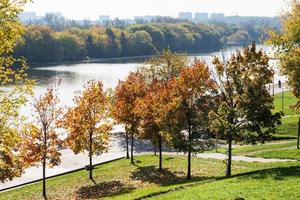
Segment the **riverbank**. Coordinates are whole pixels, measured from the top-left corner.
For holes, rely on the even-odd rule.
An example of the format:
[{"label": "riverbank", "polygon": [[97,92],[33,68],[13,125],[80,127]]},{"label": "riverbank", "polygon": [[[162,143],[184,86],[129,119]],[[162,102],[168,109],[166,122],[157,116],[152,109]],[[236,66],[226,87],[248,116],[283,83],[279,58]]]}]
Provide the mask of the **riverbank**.
[{"label": "riverbank", "polygon": [[[89,58],[84,60],[74,61],[70,61],[50,62],[30,62],[28,63],[30,67],[42,67],[47,66],[68,65],[78,64],[97,63],[111,63],[109,64],[116,63],[141,63],[145,61],[145,60],[153,57],[157,55],[155,54],[151,54],[153,55],[139,56],[121,57],[105,58],[97,59],[93,58]],[[187,56],[194,57],[198,57],[217,54],[220,54],[220,52],[224,52],[228,51],[231,52],[237,49],[240,49],[244,47],[243,45],[229,45],[216,50],[207,51],[201,52],[189,52],[191,53],[183,52],[177,52],[180,53],[186,53]],[[258,49],[264,49],[269,50],[269,46],[262,44],[264,43],[260,43],[256,45]]]}]

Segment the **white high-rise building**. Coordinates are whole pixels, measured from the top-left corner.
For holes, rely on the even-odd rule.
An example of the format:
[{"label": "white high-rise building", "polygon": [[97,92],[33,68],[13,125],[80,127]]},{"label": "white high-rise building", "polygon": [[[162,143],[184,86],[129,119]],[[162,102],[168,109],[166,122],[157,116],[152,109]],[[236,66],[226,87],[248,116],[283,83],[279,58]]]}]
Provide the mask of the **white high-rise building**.
[{"label": "white high-rise building", "polygon": [[211,16],[210,16],[212,20],[224,20],[225,16],[223,13],[211,13]]},{"label": "white high-rise building", "polygon": [[100,24],[104,24],[110,20],[110,16],[108,15],[100,15],[99,18],[99,22]]},{"label": "white high-rise building", "polygon": [[178,18],[181,19],[183,19],[192,21],[193,17],[193,13],[191,12],[181,12],[178,14]]},{"label": "white high-rise building", "polygon": [[208,20],[209,16],[209,13],[204,12],[202,13],[198,12],[196,13],[195,14],[195,18],[194,16],[195,21],[200,22],[200,21],[204,21]]},{"label": "white high-rise building", "polygon": [[36,14],[35,12],[22,12],[21,14],[20,12],[19,19],[23,22],[27,22],[39,19],[39,18]]}]

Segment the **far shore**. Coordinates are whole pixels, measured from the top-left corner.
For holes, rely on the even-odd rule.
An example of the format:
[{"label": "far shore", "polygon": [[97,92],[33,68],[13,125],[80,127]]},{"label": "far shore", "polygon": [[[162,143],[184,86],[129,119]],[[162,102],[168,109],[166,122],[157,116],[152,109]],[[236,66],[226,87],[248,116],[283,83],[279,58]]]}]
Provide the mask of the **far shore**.
[{"label": "far shore", "polygon": [[[64,65],[80,64],[89,63],[141,63],[145,61],[147,59],[151,58],[155,56],[155,54],[152,55],[140,56],[120,57],[108,58],[95,59],[93,58],[88,58],[84,60],[72,61],[67,61],[47,62],[28,62],[29,66],[34,68],[35,67],[51,66]],[[203,54],[207,54],[211,53],[212,54],[227,48],[235,48],[233,47],[240,48],[244,46],[241,44],[237,44],[235,45],[228,45],[220,49],[211,50],[207,51],[199,52],[191,52],[186,54],[189,56],[195,56]],[[257,43],[257,45],[265,45],[262,43]],[[185,52],[177,52],[180,53],[187,53]]]}]

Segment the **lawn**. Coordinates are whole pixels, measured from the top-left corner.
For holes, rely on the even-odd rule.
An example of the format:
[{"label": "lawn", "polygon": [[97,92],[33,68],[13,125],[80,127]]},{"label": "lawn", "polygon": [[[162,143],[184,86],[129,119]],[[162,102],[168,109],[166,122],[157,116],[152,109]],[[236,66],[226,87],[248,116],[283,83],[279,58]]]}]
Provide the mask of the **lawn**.
[{"label": "lawn", "polygon": [[170,200],[177,199],[184,200],[197,199],[201,200],[214,199],[250,200],[254,199],[261,200],[263,199],[268,200],[274,199],[279,200],[296,200],[300,199],[300,193],[299,189],[300,183],[300,166],[288,166],[279,168],[267,169],[238,175],[234,177],[203,184],[196,185],[196,186],[180,190],[153,197],[152,199]]},{"label": "lawn", "polygon": [[293,159],[300,160],[300,150],[296,149],[296,147],[295,147],[291,149],[275,149],[262,152],[258,152],[251,155],[252,156],[258,157],[271,158],[291,159]]},{"label": "lawn", "polygon": [[[164,169],[162,173],[158,172],[156,167],[158,162],[158,157],[150,155],[136,157],[135,165],[131,165],[129,160],[124,159],[96,167],[94,173],[94,182],[89,181],[87,171],[82,171],[47,180],[47,190],[49,199],[97,199],[101,198],[114,199],[134,199],[146,196],[150,194],[154,194],[187,187],[193,187],[206,181],[216,181],[224,178],[225,166],[222,160],[203,159],[194,157],[192,163],[193,180],[189,181],[185,181],[186,171],[186,157],[178,156],[169,156],[165,155],[163,161]],[[282,163],[257,163],[233,162],[233,174],[242,176],[241,174],[250,172],[254,174],[261,173],[260,170],[271,170],[282,167],[286,168],[291,167],[299,168],[300,164],[296,162]],[[29,200],[41,199],[42,183],[32,185],[6,192],[0,194],[0,199],[6,200],[11,199],[31,199]],[[224,182],[223,187],[227,187],[226,183],[229,179]],[[213,184],[210,190],[215,190]],[[298,174],[297,169],[294,174]],[[219,180],[214,184],[219,184]]]},{"label": "lawn", "polygon": [[[280,135],[278,137],[287,135],[291,136],[295,136],[297,135],[297,131],[299,116],[296,112],[291,109],[290,106],[295,103],[296,103],[296,98],[290,93],[292,92],[285,92],[283,96],[284,96],[284,107],[283,111],[284,115],[282,119],[282,124],[277,126],[277,131],[276,135]],[[274,108],[273,112],[278,112],[282,111],[282,99],[281,94],[277,94],[274,98]]]},{"label": "lawn", "polygon": [[271,151],[277,149],[284,149],[294,147],[296,147],[296,140],[291,140],[293,141],[288,140],[287,141],[283,141],[276,143],[278,142],[263,144],[251,145],[236,147],[238,148],[233,149],[233,154],[236,155],[250,156],[253,152],[257,152],[266,151],[266,150]]},{"label": "lawn", "polygon": [[286,116],[282,118],[282,124],[277,126],[276,125],[277,131],[276,135],[285,136],[289,135],[290,136],[294,136],[296,137],[298,133],[297,131],[298,127],[298,123],[299,117],[298,115],[293,115],[289,116]]},{"label": "lawn", "polygon": [[283,110],[282,107],[282,94],[280,93],[275,95],[274,98],[274,112],[278,112],[283,111],[286,116],[289,115],[293,115],[296,113],[289,107],[293,104],[295,104],[297,99],[294,97],[290,91],[286,91],[288,92],[284,92],[283,99]]}]

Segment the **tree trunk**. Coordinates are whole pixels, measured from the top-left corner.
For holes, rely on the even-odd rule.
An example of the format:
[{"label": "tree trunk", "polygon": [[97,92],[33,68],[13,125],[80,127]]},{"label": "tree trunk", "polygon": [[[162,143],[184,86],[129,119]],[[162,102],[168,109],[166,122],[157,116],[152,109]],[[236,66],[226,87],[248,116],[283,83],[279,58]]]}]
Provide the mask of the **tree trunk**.
[{"label": "tree trunk", "polygon": [[297,144],[297,149],[300,149],[300,143],[299,145],[300,141],[300,116],[299,118],[298,127],[298,131]]},{"label": "tree trunk", "polygon": [[90,163],[89,168],[89,176],[90,180],[93,180],[92,172],[93,168],[92,161],[92,131],[90,131],[89,138],[90,142],[89,140],[90,145],[89,150],[89,159]]},{"label": "tree trunk", "polygon": [[162,171],[162,138],[160,134],[159,133],[158,140],[159,140],[158,142],[159,144],[158,143],[159,147],[159,171]]},{"label": "tree trunk", "polygon": [[131,134],[131,164],[134,164],[133,152],[134,142],[133,131]]},{"label": "tree trunk", "polygon": [[231,176],[231,170],[232,154],[232,138],[229,134],[228,139],[228,156],[227,167],[226,176]]},{"label": "tree trunk", "polygon": [[127,140],[129,140],[128,136],[128,132],[126,129],[125,133],[126,139],[126,159],[129,159],[129,141]]},{"label": "tree trunk", "polygon": [[192,151],[191,136],[192,130],[191,126],[189,126],[188,133],[188,140],[189,144],[188,149],[188,164],[187,179],[190,180],[191,178],[191,149]]},{"label": "tree trunk", "polygon": [[44,132],[43,130],[44,134],[44,152],[42,164],[43,164],[43,195],[44,199],[48,198],[46,196],[46,155],[47,145],[46,147],[47,143],[47,139],[46,128],[44,125]]},{"label": "tree trunk", "polygon": [[157,144],[155,140],[154,145],[154,154],[156,157],[157,153]]}]

